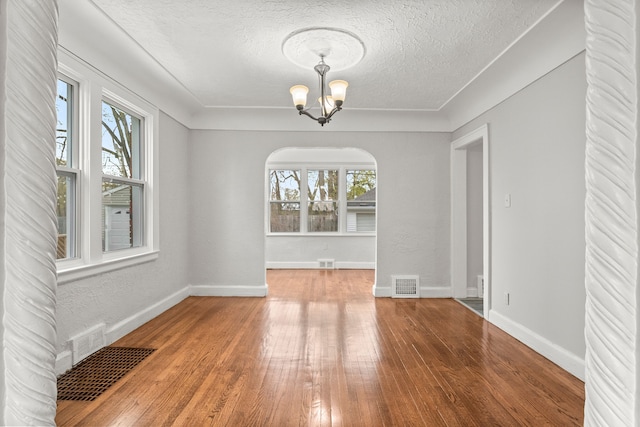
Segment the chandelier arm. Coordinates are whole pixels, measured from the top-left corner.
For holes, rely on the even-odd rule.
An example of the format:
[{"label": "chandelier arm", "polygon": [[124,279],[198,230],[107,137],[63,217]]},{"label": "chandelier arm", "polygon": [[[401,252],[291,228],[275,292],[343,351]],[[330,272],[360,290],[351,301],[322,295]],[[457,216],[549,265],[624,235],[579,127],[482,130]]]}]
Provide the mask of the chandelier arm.
[{"label": "chandelier arm", "polygon": [[313,115],[308,112],[308,110],[300,109],[299,111],[299,115],[305,115],[316,121],[318,121],[318,118],[314,117]]},{"label": "chandelier arm", "polygon": [[333,115],[337,112],[342,110],[343,109],[339,106],[337,106],[332,109],[332,111],[326,116],[327,122],[328,122]]},{"label": "chandelier arm", "polygon": [[312,120],[316,121],[322,126],[329,121],[329,118],[325,117],[326,116],[321,116],[318,118],[314,117],[313,115],[308,112],[308,110],[299,109],[299,115],[305,115],[312,119]]}]

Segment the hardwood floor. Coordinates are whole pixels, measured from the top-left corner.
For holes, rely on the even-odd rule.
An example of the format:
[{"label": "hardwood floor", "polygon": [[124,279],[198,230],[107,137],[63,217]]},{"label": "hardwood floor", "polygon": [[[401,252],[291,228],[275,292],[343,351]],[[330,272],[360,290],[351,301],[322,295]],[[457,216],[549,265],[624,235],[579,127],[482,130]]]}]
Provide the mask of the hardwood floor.
[{"label": "hardwood floor", "polygon": [[263,298],[190,297],[112,345],[155,348],[155,352],[93,402],[59,401],[56,421],[59,426],[205,426],[543,426],[583,425],[584,384],[453,300],[372,298],[373,271],[365,270],[268,270],[269,297]]}]

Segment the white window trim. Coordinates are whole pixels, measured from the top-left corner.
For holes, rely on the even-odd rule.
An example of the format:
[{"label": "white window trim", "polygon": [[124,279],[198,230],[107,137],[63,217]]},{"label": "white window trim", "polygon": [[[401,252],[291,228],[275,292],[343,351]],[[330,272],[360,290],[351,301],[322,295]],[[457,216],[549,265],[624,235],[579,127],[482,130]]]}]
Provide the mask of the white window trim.
[{"label": "white window trim", "polygon": [[[346,236],[353,237],[369,237],[377,235],[377,231],[367,232],[348,232],[346,229],[347,202],[346,197],[346,170],[371,170],[376,171],[376,181],[377,179],[377,169],[375,165],[370,163],[346,163],[334,162],[330,163],[298,162],[293,163],[283,162],[275,162],[267,164],[266,171],[266,179],[265,198],[266,202],[265,213],[265,228],[266,236],[271,237],[281,236],[286,237],[298,236],[311,237],[317,236],[322,237],[342,237]],[[306,189],[309,170],[338,170],[340,185],[338,189],[339,194],[338,207],[339,226],[338,231],[316,232],[307,232],[307,212],[308,206],[307,193]],[[300,232],[270,232],[270,170],[300,170],[301,175],[300,179],[301,183],[300,196]]]},{"label": "white window trim", "polygon": [[[91,276],[155,260],[159,254],[159,200],[157,187],[159,180],[158,164],[159,160],[159,109],[94,68],[72,56],[62,49],[58,49],[58,69],[61,74],[76,82],[78,122],[76,143],[78,147],[77,168],[80,170],[77,183],[77,214],[78,234],[75,259],[65,259],[57,261],[58,284],[67,283]],[[103,99],[113,101],[140,117],[143,122],[143,151],[144,199],[145,213],[143,221],[144,233],[144,244],[139,247],[103,253],[100,228],[101,220],[102,201],[100,195],[102,191],[102,168],[101,163],[102,141],[101,109]]]}]

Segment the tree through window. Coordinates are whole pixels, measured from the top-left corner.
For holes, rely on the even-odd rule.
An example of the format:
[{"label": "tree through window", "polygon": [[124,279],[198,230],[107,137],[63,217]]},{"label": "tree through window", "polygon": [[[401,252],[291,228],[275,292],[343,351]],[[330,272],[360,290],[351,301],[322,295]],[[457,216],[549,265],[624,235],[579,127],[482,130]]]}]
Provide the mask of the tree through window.
[{"label": "tree through window", "polygon": [[142,246],[144,240],[142,219],[144,215],[144,184],[142,180],[141,125],[141,119],[110,103],[103,101],[102,106],[102,169],[103,173],[102,192],[103,217],[102,230],[103,251],[107,252],[122,249]]},{"label": "tree through window", "polygon": [[308,204],[307,227],[307,232],[334,232],[338,231],[338,208],[339,170],[309,170],[307,175],[308,191]]},{"label": "tree through window", "polygon": [[56,162],[57,184],[57,205],[56,209],[58,233],[56,259],[70,259],[76,257],[77,227],[76,215],[77,183],[79,172],[75,155],[76,145],[76,136],[73,130],[75,123],[75,105],[74,101],[75,85],[59,78],[57,84],[56,111],[57,115],[56,136]]}]

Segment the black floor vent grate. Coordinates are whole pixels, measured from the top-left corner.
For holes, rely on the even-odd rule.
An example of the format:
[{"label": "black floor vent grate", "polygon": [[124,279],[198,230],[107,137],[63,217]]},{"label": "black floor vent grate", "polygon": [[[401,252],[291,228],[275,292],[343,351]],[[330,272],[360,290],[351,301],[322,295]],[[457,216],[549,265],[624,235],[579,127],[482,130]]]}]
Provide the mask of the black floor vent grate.
[{"label": "black floor vent grate", "polygon": [[81,362],[69,371],[58,378],[57,382],[58,390],[58,400],[93,401],[117,381],[124,376],[156,349],[120,347],[104,347]]}]

